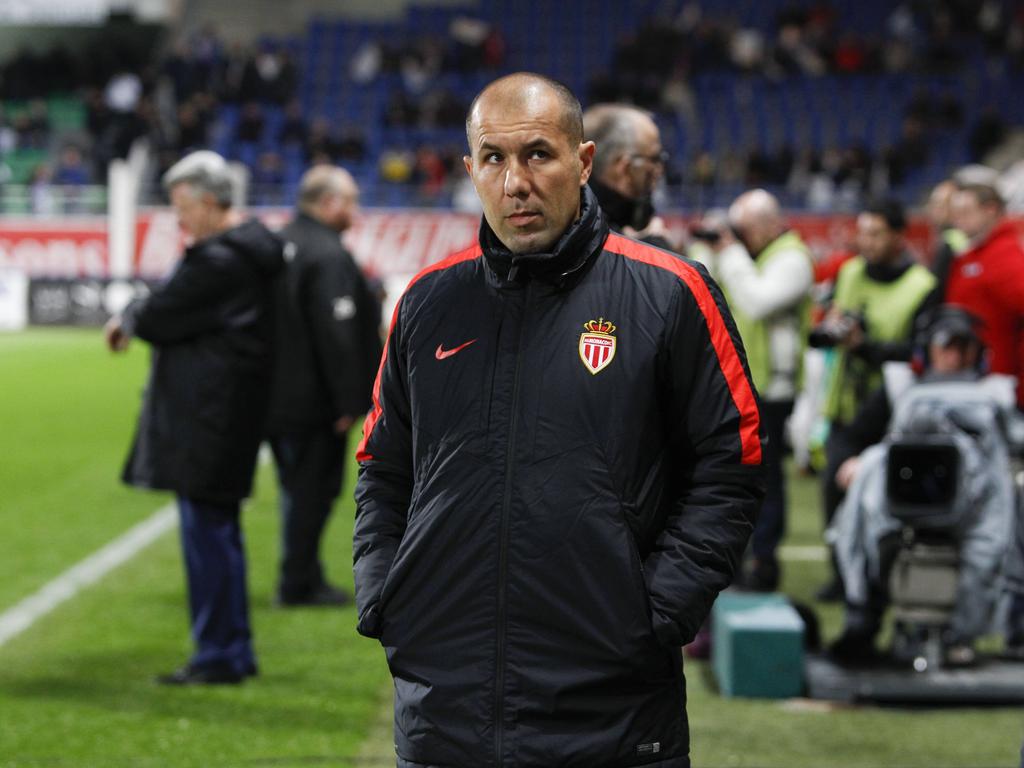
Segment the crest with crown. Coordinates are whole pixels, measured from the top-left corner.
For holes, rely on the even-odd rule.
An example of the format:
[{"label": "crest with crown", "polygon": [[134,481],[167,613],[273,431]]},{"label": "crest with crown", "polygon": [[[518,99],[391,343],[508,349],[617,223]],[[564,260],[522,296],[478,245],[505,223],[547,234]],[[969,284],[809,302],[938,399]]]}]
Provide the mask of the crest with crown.
[{"label": "crest with crown", "polygon": [[579,347],[579,356],[587,370],[592,374],[596,374],[606,368],[611,362],[615,355],[617,343],[617,338],[611,335],[616,329],[615,325],[602,317],[596,320],[591,320],[583,324],[585,332],[580,334]]},{"label": "crest with crown", "polygon": [[591,320],[583,324],[583,327],[587,330],[593,333],[610,334],[616,330],[616,326],[600,317],[598,320]]}]

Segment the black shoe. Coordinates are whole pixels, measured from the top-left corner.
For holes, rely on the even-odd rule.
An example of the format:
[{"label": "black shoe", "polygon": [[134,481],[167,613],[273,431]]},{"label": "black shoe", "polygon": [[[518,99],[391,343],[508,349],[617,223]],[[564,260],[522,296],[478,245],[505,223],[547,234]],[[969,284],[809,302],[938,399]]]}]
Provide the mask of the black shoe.
[{"label": "black shoe", "polygon": [[[201,667],[189,664],[169,674],[161,675],[154,679],[158,684],[179,686],[192,685],[207,685],[238,684],[243,682],[245,676],[231,668],[223,665],[205,667]],[[254,666],[252,674],[256,673]]]},{"label": "black shoe", "polygon": [[845,591],[842,582],[836,578],[833,579],[821,587],[815,594],[815,599],[820,602],[831,603],[839,603],[844,601],[845,597]]},{"label": "black shoe", "polygon": [[832,660],[841,665],[857,666],[870,664],[880,660],[880,656],[874,646],[875,632],[868,629],[854,629],[848,628],[828,647],[827,654]]},{"label": "black shoe", "polygon": [[278,607],[337,607],[348,605],[352,602],[352,598],[346,591],[325,583],[318,588],[300,596],[288,595],[278,592],[275,602]]}]

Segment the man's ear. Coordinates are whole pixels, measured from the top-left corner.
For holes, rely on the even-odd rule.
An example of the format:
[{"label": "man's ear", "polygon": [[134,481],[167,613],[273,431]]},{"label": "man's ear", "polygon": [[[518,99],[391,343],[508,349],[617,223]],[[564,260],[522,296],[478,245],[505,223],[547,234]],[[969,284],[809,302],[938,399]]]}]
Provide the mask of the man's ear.
[{"label": "man's ear", "polygon": [[593,162],[596,146],[592,140],[579,144],[579,156],[581,163],[581,175],[580,186],[585,185],[590,178],[593,168]]},{"label": "man's ear", "polygon": [[463,160],[464,166],[468,175],[472,178],[472,174],[473,164],[472,158],[468,155],[464,155]]}]

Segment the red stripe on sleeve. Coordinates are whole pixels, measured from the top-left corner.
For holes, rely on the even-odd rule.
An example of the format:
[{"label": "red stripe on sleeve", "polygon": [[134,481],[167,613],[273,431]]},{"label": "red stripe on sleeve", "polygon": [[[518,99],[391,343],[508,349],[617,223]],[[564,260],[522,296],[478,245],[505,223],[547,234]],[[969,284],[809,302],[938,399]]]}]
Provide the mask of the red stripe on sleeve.
[{"label": "red stripe on sleeve", "polygon": [[689,287],[705,320],[720,368],[727,383],[731,396],[740,416],[741,464],[757,464],[762,463],[762,448],[759,434],[760,428],[760,417],[755,397],[749,380],[745,374],[741,361],[720,311],[706,284],[696,269],[680,259],[657,249],[612,233],[605,242],[605,249],[630,259],[658,267],[673,273]]},{"label": "red stripe on sleeve", "polygon": [[[372,393],[373,405],[364,422],[362,438],[358,446],[356,454],[357,461],[370,460],[374,457],[366,451],[368,441],[382,413],[382,406],[380,400],[381,377],[387,359],[388,347],[397,319],[402,296],[395,305],[390,323]],[[403,297],[410,287],[426,275],[437,271],[441,271],[462,262],[471,260],[482,256],[481,246],[477,243],[471,246],[427,267],[412,278],[403,293]]]}]

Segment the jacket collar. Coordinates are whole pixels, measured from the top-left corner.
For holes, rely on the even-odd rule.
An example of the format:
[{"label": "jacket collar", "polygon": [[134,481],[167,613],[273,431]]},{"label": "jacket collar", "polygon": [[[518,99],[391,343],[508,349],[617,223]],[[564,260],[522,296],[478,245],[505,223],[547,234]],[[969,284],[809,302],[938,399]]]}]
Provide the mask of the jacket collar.
[{"label": "jacket collar", "polygon": [[987,247],[995,241],[1008,238],[1016,240],[1018,236],[1017,227],[1011,222],[1005,220],[996,224],[996,225],[985,238],[976,243],[972,243],[961,255],[972,254]]},{"label": "jacket collar", "polygon": [[580,274],[594,255],[600,251],[608,235],[608,227],[595,196],[586,185],[581,190],[581,215],[562,235],[549,252],[528,254],[514,254],[497,238],[484,217],[481,221],[479,240],[485,262],[490,272],[499,284],[519,283],[529,279],[535,279],[557,287],[563,287]]},{"label": "jacket collar", "polygon": [[639,231],[646,228],[654,214],[653,204],[650,197],[637,199],[631,198],[592,178],[589,182],[589,186],[595,195],[606,218],[613,229],[620,230],[627,225]]},{"label": "jacket collar", "polygon": [[887,263],[881,264],[868,262],[865,258],[865,272],[869,278],[877,282],[884,283],[889,283],[894,282],[901,277],[913,266],[915,262],[912,256],[908,252],[904,251],[897,260],[891,263]]}]

